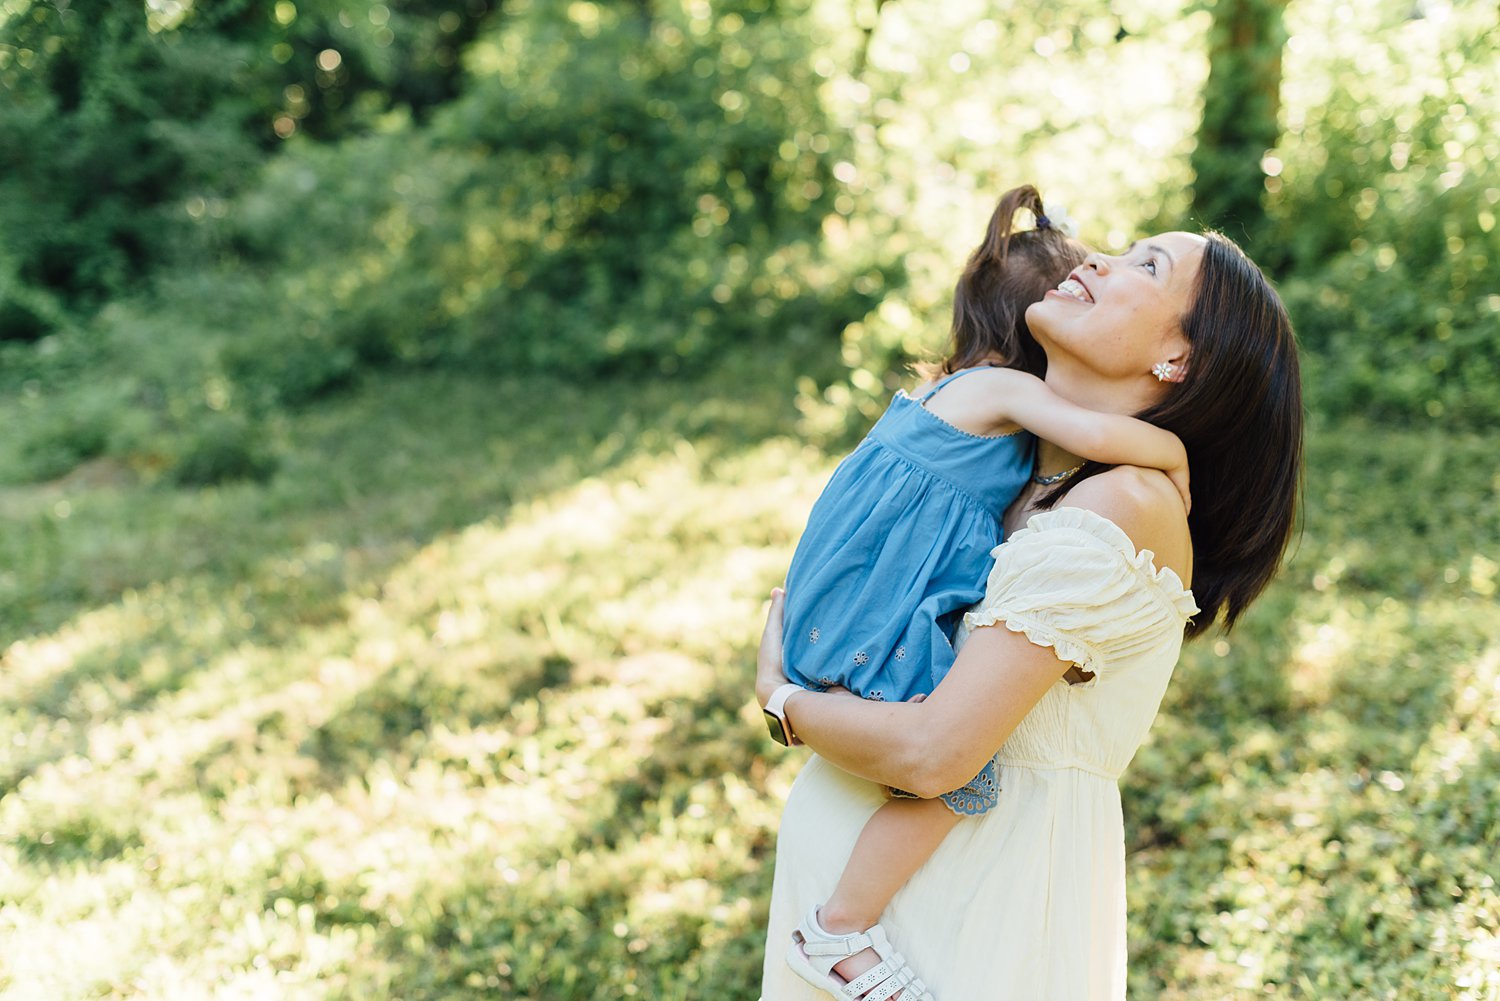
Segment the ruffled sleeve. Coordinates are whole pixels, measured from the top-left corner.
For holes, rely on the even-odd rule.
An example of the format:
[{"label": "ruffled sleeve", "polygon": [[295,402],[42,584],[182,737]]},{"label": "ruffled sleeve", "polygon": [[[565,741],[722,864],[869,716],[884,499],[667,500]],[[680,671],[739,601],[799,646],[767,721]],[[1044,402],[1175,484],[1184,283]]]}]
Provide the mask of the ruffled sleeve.
[{"label": "ruffled sleeve", "polygon": [[988,580],[985,597],[965,617],[966,631],[999,623],[1039,645],[1052,647],[1060,659],[1074,663],[1097,678],[1109,670],[1111,664],[1180,641],[1189,617],[1199,611],[1191,595],[1171,568],[1156,569],[1152,551],[1137,551],[1126,533],[1102,515],[1081,508],[1061,507],[1034,515],[1026,526],[994,549],[995,564]]}]

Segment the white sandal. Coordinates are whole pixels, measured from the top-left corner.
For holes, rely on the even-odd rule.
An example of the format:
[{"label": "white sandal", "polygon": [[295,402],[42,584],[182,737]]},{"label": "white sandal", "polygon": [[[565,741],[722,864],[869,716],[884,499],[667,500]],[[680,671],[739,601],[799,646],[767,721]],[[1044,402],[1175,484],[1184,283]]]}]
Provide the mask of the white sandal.
[{"label": "white sandal", "polygon": [[[805,921],[794,930],[786,959],[792,970],[812,985],[846,1001],[886,1001],[899,991],[906,991],[898,1001],[935,1001],[934,997],[906,963],[902,955],[894,950],[882,926],[877,924],[862,933],[835,936],[820,925],[815,907]],[[873,949],[879,960],[878,964],[849,982],[844,982],[833,970],[833,966],[866,949]]]}]

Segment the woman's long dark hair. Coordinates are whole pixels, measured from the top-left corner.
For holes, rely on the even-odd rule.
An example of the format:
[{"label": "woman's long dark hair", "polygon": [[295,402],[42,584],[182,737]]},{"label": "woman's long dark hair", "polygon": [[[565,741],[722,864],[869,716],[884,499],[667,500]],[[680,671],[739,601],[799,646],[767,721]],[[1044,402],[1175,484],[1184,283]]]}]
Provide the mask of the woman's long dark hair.
[{"label": "woman's long dark hair", "polygon": [[[1208,233],[1193,300],[1181,326],[1191,347],[1184,381],[1170,385],[1163,400],[1135,416],[1178,435],[1186,447],[1192,479],[1192,508],[1188,520],[1194,548],[1193,593],[1201,611],[1186,631],[1190,638],[1199,635],[1221,618],[1227,630],[1272,579],[1291,536],[1299,496],[1302,461],[1303,415],[1298,358],[1293,330],[1283,303],[1259,268],[1232,241],[1218,233]],[[1068,482],[1068,487],[1110,467],[1091,462]],[[1065,490],[1057,490],[1043,504],[1051,507]]]},{"label": "woman's long dark hair", "polygon": [[[1004,192],[991,216],[983,242],[971,254],[955,289],[950,353],[937,368],[937,374],[948,374],[998,356],[1005,366],[1020,369],[1040,377],[1046,371],[1046,357],[1025,326],[1025,310],[1082,264],[1088,248],[1048,223],[1040,194],[1035,186],[1025,185]],[[1024,208],[1038,220],[1036,229],[1015,231],[1015,215]]]}]

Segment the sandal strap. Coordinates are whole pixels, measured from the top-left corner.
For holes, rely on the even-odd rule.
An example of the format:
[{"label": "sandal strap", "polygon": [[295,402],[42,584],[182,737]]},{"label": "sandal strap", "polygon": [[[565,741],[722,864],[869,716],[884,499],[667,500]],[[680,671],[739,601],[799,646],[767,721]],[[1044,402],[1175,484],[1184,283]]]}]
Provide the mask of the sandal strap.
[{"label": "sandal strap", "polygon": [[899,975],[901,969],[902,959],[898,954],[883,960],[875,966],[847,982],[844,989],[850,998],[859,998],[888,979]]},{"label": "sandal strap", "polygon": [[903,965],[899,971],[879,984],[865,995],[864,1001],[886,1001],[895,994],[913,984],[916,980],[915,974],[907,967]]},{"label": "sandal strap", "polygon": [[804,927],[802,946],[804,952],[809,956],[838,956],[837,962],[874,946],[871,936],[865,932],[836,937],[811,937]]},{"label": "sandal strap", "polygon": [[800,947],[809,958],[817,957],[819,966],[825,964],[830,968],[845,959],[867,949],[873,949],[882,957],[891,950],[883,929],[878,923],[862,933],[835,934],[826,930],[819,922],[815,906],[801,925],[796,930],[801,938]]},{"label": "sandal strap", "polygon": [[908,986],[900,1001],[935,1001],[934,997],[925,984],[920,978],[916,978]]},{"label": "sandal strap", "polygon": [[925,983],[919,979],[900,953],[893,953],[878,964],[845,984],[841,990],[847,998],[863,1001],[884,1001],[899,992],[905,990],[904,1001],[923,1001],[930,998]]}]

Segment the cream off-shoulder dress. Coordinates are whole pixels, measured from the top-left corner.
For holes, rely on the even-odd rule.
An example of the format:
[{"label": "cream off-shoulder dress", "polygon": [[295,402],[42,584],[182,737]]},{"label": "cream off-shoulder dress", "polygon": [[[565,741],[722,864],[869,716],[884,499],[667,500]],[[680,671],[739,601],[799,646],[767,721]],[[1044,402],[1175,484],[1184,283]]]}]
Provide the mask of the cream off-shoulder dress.
[{"label": "cream off-shoulder dress", "polygon": [[[997,754],[1001,787],[998,806],[985,815],[964,819],[895,898],[881,921],[895,946],[940,1001],[1120,1001],[1126,990],[1124,831],[1117,780],[1148,733],[1179,655],[1187,619],[1199,609],[1172,569],[1156,569],[1150,550],[1138,551],[1118,525],[1089,510],[1061,507],[1036,514],[997,549],[983,600],[968,613],[957,637],[960,644],[974,628],[1001,624],[1095,675],[1081,685],[1059,680],[1021,722]],[[800,979],[784,962],[792,928],[829,896],[867,819],[884,801],[879,785],[851,776],[814,754],[792,784],[779,833],[762,987],[763,1001],[815,1001],[829,997]]]}]

